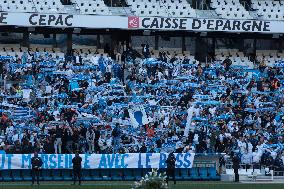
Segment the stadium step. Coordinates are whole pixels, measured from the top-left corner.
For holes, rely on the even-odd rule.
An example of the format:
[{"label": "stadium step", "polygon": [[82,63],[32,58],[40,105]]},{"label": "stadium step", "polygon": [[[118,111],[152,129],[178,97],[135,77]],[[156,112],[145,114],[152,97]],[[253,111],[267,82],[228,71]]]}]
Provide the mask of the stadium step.
[{"label": "stadium step", "polygon": [[80,13],[77,9],[76,11],[76,7],[73,5],[64,5],[64,9],[65,9],[67,13],[72,14],[79,14]]},{"label": "stadium step", "polygon": [[196,10],[197,17],[202,18],[209,18],[207,17],[214,18],[218,18],[218,16],[215,11],[211,10]]},{"label": "stadium step", "polygon": [[127,7],[109,7],[109,9],[113,16],[114,15],[126,15],[124,14],[129,15],[133,15],[132,10],[131,12],[131,8]]}]

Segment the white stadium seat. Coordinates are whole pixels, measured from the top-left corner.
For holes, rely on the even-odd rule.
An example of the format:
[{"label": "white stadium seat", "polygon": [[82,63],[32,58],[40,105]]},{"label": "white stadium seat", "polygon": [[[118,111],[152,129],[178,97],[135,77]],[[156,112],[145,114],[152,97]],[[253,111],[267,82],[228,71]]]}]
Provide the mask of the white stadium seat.
[{"label": "white stadium seat", "polygon": [[258,16],[263,19],[268,20],[283,20],[284,12],[284,4],[279,1],[274,1],[256,0],[252,0],[251,8],[256,11]]},{"label": "white stadium seat", "polygon": [[109,15],[112,13],[109,10],[109,9],[105,4],[103,0],[71,0],[72,3],[76,5],[77,9],[79,10],[81,14],[92,14],[105,15]]},{"label": "white stadium seat", "polygon": [[180,17],[196,17],[196,12],[186,0],[165,0],[161,1],[155,0],[126,0],[127,4],[131,6],[131,8],[135,15],[140,16],[163,16],[165,17],[169,16]]},{"label": "white stadium seat", "polygon": [[[216,13],[218,17],[226,19],[252,19],[259,18],[265,20],[284,20],[284,2],[277,0],[251,0],[250,8],[250,12],[246,10],[244,6],[240,2],[240,0],[210,0],[210,6]],[[125,0],[127,5],[129,5],[128,10],[137,16],[149,16],[172,17],[195,17],[202,11],[195,10],[187,0]],[[0,11],[17,12],[28,12],[51,13],[67,13],[68,8],[63,5],[60,0],[0,0]],[[81,14],[106,15],[110,15],[115,13],[112,8],[107,7],[104,0],[71,0],[74,11]]]},{"label": "white stadium seat", "polygon": [[232,63],[232,65],[241,66],[243,66],[251,69],[254,68],[254,64],[247,58],[249,57],[245,57],[243,52],[241,52],[237,49],[216,49],[215,51],[217,60],[224,61],[228,56],[231,59]]},{"label": "white stadium seat", "polygon": [[252,17],[249,13],[238,0],[211,0],[211,6],[215,11],[219,17],[223,18],[236,19],[234,18],[248,19],[252,19]]},{"label": "white stadium seat", "polygon": [[1,11],[20,12],[31,12],[50,13],[66,13],[66,11],[60,0],[0,0],[0,5]]},{"label": "white stadium seat", "polygon": [[35,10],[33,8],[33,1],[31,0],[0,0],[0,5],[1,11],[5,11],[18,12],[35,12]]},{"label": "white stadium seat", "polygon": [[50,13],[66,13],[66,11],[60,0],[33,0],[34,3],[37,11],[39,12]]}]

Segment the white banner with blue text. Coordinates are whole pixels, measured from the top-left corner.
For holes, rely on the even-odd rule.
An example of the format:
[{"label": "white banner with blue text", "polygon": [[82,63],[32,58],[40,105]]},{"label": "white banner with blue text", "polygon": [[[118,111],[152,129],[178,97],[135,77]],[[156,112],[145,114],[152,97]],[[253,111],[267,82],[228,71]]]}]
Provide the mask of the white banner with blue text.
[{"label": "white banner with blue text", "polygon": [[[80,157],[82,157],[82,169],[109,169],[138,168],[166,168],[166,160],[169,154],[163,153],[131,153],[127,154],[81,154]],[[31,159],[33,156],[33,154],[0,154],[0,170],[7,169],[31,169]],[[39,154],[39,158],[41,156],[43,163],[42,169],[72,169],[72,158],[76,155],[72,154]],[[175,153],[176,161],[176,168],[192,168],[194,158],[195,154],[187,153]]]},{"label": "white banner with blue text", "polygon": [[113,15],[107,16],[71,14],[60,14],[30,13],[1,12],[0,13],[0,26],[46,27],[73,28],[82,28],[105,29],[119,29],[142,30],[178,30],[202,32],[241,32],[264,33],[284,33],[284,21],[264,20],[229,19],[225,19],[221,18],[217,19],[205,18],[187,18],[165,17],[149,17],[127,16],[119,16]]}]

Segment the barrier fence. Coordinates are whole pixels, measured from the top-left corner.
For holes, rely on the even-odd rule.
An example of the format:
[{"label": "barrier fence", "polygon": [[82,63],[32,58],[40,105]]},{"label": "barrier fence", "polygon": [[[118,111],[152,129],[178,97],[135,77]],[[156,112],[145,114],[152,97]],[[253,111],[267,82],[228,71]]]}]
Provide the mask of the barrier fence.
[{"label": "barrier fence", "polygon": [[[129,169],[82,169],[82,179],[86,181],[105,181],[128,180],[139,180],[149,172],[152,170],[145,168],[144,169],[140,168],[135,169],[131,168]],[[183,168],[175,170],[175,176],[177,180],[220,180],[220,176],[216,173],[216,164],[214,163],[205,162],[203,163],[199,162],[199,163],[194,164],[192,168]],[[46,181],[70,181],[73,177],[73,173],[71,169],[42,169],[40,172],[40,179]],[[0,170],[0,181],[31,181],[32,177],[31,174],[31,170],[27,169],[23,169],[19,170]],[[158,172],[163,172],[167,171],[163,168],[158,170]]]},{"label": "barrier fence", "polygon": [[[82,170],[83,180],[87,181],[122,180],[139,180],[154,168],[158,168],[158,172],[166,172],[166,165],[163,163],[168,154],[159,154],[97,154],[81,155],[83,158],[83,168]],[[198,154],[175,154],[177,159],[175,175],[177,180],[220,180],[220,176],[217,172],[218,163],[216,160],[218,159],[218,155],[212,155],[206,156]],[[0,166],[2,166],[0,170],[0,181],[29,181],[32,179],[30,165],[31,154],[0,154]],[[42,154],[40,155],[43,159],[43,169],[40,170],[40,179],[46,181],[65,181],[72,180],[73,176],[72,167],[72,163],[68,160],[75,155],[67,154]],[[102,165],[100,169],[100,161],[106,162],[106,168]],[[121,167],[122,158],[124,155],[124,168]],[[188,166],[185,169],[184,164]],[[11,169],[7,169],[9,165]],[[61,166],[66,165],[66,168]],[[141,165],[139,167],[139,160]],[[112,161],[114,163],[110,166]]]}]

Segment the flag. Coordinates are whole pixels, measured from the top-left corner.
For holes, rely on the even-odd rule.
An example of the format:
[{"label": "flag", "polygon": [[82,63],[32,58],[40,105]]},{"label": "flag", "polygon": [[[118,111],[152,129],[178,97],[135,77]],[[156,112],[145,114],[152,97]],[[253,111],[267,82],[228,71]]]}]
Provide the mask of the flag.
[{"label": "flag", "polygon": [[191,127],[191,125],[194,109],[194,105],[192,105],[187,111],[187,116],[188,114],[187,118],[186,127],[185,126],[184,136],[187,137],[188,137],[189,131]]},{"label": "flag", "polygon": [[18,120],[32,116],[31,115],[31,113],[29,108],[19,107],[18,107],[13,111],[12,115],[16,121],[17,120]]},{"label": "flag", "polygon": [[133,127],[138,128],[136,127],[141,126],[149,123],[149,121],[145,110],[143,106],[136,106],[132,107],[132,108],[128,110],[130,119],[131,122]]}]

